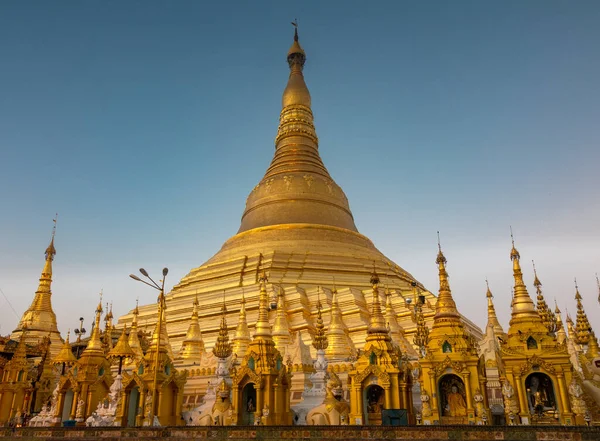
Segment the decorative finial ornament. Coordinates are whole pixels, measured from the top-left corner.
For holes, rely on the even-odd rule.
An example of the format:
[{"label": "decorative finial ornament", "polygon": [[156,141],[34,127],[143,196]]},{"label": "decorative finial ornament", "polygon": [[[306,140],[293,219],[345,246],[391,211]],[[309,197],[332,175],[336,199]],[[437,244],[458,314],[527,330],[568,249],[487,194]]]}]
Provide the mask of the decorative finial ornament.
[{"label": "decorative finial ornament", "polygon": [[600,304],[600,280],[597,273],[596,274],[596,278],[598,289],[598,301]]},{"label": "decorative finial ornament", "polygon": [[441,252],[441,248],[440,235],[439,231],[437,231],[438,247],[439,252]]},{"label": "decorative finial ornament", "polygon": [[[518,260],[520,259],[520,255],[516,248],[515,247],[514,234],[513,236],[512,226],[510,226],[510,232],[512,245],[511,254],[510,254],[512,262],[513,261]],[[519,269],[520,271],[520,266]]]},{"label": "decorative finial ornament", "polygon": [[295,29],[294,41],[298,41],[298,27],[297,18],[295,18],[293,22],[291,22]]},{"label": "decorative finial ornament", "polygon": [[58,215],[56,212],[55,217],[53,220],[53,224],[52,239],[54,239],[56,231]]},{"label": "decorative finial ornament", "polygon": [[486,278],[485,280],[487,289],[486,296],[488,298],[493,298],[493,296],[490,289],[489,284],[487,277]]}]

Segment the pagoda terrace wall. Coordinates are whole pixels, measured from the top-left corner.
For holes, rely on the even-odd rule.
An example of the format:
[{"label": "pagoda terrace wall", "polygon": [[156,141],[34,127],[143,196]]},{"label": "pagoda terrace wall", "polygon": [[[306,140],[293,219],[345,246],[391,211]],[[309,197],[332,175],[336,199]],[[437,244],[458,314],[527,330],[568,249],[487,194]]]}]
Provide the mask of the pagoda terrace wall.
[{"label": "pagoda terrace wall", "polygon": [[123,439],[130,441],[151,441],[155,440],[186,441],[198,440],[229,441],[257,440],[262,441],[306,441],[310,440],[327,441],[369,440],[374,441],[392,440],[405,441],[423,439],[430,441],[485,441],[489,440],[522,441],[600,441],[600,427],[522,426],[411,426],[407,427],[323,426],[266,426],[259,427],[229,426],[227,427],[168,427],[146,428],[21,428],[13,430],[8,428],[0,428],[0,438],[24,441],[74,440],[81,441],[101,440],[112,441]]}]

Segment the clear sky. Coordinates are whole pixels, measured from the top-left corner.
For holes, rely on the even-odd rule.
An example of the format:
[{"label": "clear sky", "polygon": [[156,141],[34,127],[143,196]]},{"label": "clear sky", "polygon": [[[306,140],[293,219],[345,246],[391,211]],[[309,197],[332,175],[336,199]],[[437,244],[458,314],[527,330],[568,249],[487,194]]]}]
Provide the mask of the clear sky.
[{"label": "clear sky", "polygon": [[133,308],[138,295],[141,303],[155,302],[156,294],[127,278],[141,266],[158,277],[161,267],[169,266],[168,287],[213,255],[238,228],[246,196],[262,176],[272,157],[282,94],[289,73],[285,57],[294,33],[289,21],[298,18],[301,43],[307,53],[306,80],[311,92],[321,154],[331,174],[346,192],[359,230],[372,239],[382,252],[437,292],[436,231],[440,230],[454,296],[461,311],[482,327],[486,322],[485,281],[488,277],[501,321],[507,326],[512,282],[509,228],[512,224],[529,290],[533,297],[531,258],[535,260],[547,300],[575,314],[573,279],[576,275],[590,320],[600,334],[600,308],[595,273],[600,271],[599,141],[600,137],[600,5],[599,1],[416,1],[174,2],[140,1],[4,1],[0,6],[0,334],[10,333],[34,296],[55,212],[59,213],[52,299],[62,332],[77,325],[81,315],[90,323],[101,288],[118,316]]}]

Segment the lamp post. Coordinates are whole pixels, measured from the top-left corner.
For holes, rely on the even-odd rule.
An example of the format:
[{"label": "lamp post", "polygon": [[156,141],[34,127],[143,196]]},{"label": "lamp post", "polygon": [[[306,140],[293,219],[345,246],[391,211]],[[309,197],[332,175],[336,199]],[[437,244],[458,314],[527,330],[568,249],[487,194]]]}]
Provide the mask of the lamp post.
[{"label": "lamp post", "polygon": [[164,267],[162,271],[163,277],[160,285],[157,284],[148,274],[144,268],[140,268],[139,272],[151,282],[150,283],[131,273],[130,277],[135,280],[143,283],[159,291],[158,304],[158,327],[156,349],[152,397],[152,403],[150,411],[150,419],[149,424],[153,424],[155,413],[155,407],[157,404],[157,394],[158,370],[160,347],[161,332],[163,319],[163,314],[166,307],[164,293],[164,287],[165,279],[168,273],[168,268]]},{"label": "lamp post", "polygon": [[86,329],[83,326],[84,319],[85,318],[81,317],[79,318],[80,324],[79,328],[74,329],[74,331],[77,336],[77,341],[76,339],[77,347],[77,353],[76,357],[79,358],[80,347],[81,347],[79,344],[81,341],[82,336],[86,333]]}]

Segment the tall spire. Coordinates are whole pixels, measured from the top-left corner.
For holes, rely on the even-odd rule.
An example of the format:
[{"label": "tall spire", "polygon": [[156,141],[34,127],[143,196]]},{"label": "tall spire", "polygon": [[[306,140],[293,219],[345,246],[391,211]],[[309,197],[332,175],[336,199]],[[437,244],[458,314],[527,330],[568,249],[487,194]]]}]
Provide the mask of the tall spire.
[{"label": "tall spire", "polygon": [[267,277],[263,272],[259,278],[260,289],[259,300],[259,309],[258,316],[255,328],[254,338],[263,340],[272,341],[271,328],[269,321],[268,308],[269,301],[266,287]]},{"label": "tall spire", "polygon": [[488,304],[488,320],[487,327],[493,327],[494,333],[497,337],[501,337],[505,335],[505,333],[498,319],[496,314],[495,309],[493,302],[493,296],[489,287],[488,281],[486,278],[486,283],[487,289],[486,296]]},{"label": "tall spire", "polygon": [[232,348],[229,339],[228,329],[226,319],[226,308],[225,301],[223,301],[221,322],[220,325],[218,337],[214,347],[213,348],[213,352],[216,357],[220,359],[224,359],[228,357],[232,354]]},{"label": "tall spire", "polygon": [[535,321],[533,322],[541,323],[541,319],[535,308],[534,304],[523,281],[522,271],[520,265],[520,255],[515,246],[514,239],[511,227],[511,235],[512,247],[510,257],[513,263],[513,275],[515,283],[514,288],[514,293],[511,310],[512,309],[510,325]]},{"label": "tall spire", "polygon": [[291,338],[289,329],[289,325],[285,308],[285,290],[280,286],[278,286],[277,305],[276,315],[272,329],[272,336],[276,347],[283,355],[286,351],[286,347],[291,343]]},{"label": "tall spire", "polygon": [[193,303],[193,309],[190,323],[180,351],[181,358],[188,360],[194,360],[200,363],[200,360],[204,351],[204,344],[200,327],[198,311],[199,304],[197,294]]},{"label": "tall spire", "polygon": [[109,352],[112,347],[112,331],[113,327],[112,322],[113,318],[112,307],[112,301],[110,304],[110,308],[107,301],[106,307],[108,312],[106,313],[104,321],[105,321],[105,328],[103,338],[103,343],[105,351]]},{"label": "tall spire", "polygon": [[436,260],[439,272],[439,284],[440,282],[439,295],[436,304],[436,311],[434,317],[434,322],[433,327],[439,326],[447,322],[452,322],[456,325],[462,327],[462,323],[460,320],[460,315],[457,310],[455,302],[453,299],[450,288],[448,278],[448,274],[445,266],[447,261],[442,251],[438,233],[438,252]]},{"label": "tall spire", "polygon": [[349,343],[349,338],[346,332],[347,329],[343,321],[342,312],[339,306],[338,299],[338,293],[335,286],[332,290],[331,317],[328,329],[326,333],[328,341],[328,345],[326,352],[328,359],[344,359],[351,355],[352,349]]},{"label": "tall spire", "polygon": [[251,340],[250,333],[248,327],[245,306],[245,296],[242,290],[242,298],[241,305],[238,322],[235,335],[232,340],[233,346],[232,350],[237,356],[239,360],[244,357],[247,351],[248,345]]},{"label": "tall spire", "polygon": [[537,295],[537,311],[541,318],[543,323],[551,334],[557,332],[557,324],[556,317],[552,310],[548,306],[545,300],[541,289],[542,285],[538,277],[534,261],[532,260],[533,267],[534,273],[534,285],[536,289]]},{"label": "tall spire", "polygon": [[324,325],[321,310],[322,307],[320,297],[317,302],[317,319],[315,327],[315,332],[312,344],[314,348],[318,351],[327,349],[328,345],[328,340],[324,330]]},{"label": "tall spire", "polygon": [[387,341],[390,341],[390,337],[384,316],[382,312],[379,293],[379,289],[378,289],[380,280],[378,274],[374,270],[370,278],[370,282],[372,286],[372,304],[370,321],[367,330],[367,334],[366,341],[375,340],[379,340],[382,338]]},{"label": "tall spire", "polygon": [[600,356],[600,350],[597,339],[594,332],[592,331],[591,330],[588,345],[588,349],[586,355],[590,360],[592,360]]},{"label": "tall spire", "polygon": [[588,319],[583,306],[582,302],[582,298],[579,292],[577,282],[575,278],[575,284],[576,292],[575,297],[577,304],[577,313],[575,331],[575,339],[576,343],[581,344],[588,344],[590,338],[591,326]]},{"label": "tall spire", "polygon": [[319,156],[318,147],[318,139],[315,129],[310,94],[304,80],[303,69],[306,59],[306,54],[300,45],[296,28],[292,45],[286,57],[290,70],[288,82],[283,94],[279,127],[275,142],[276,146],[274,158],[264,177],[251,193],[248,198],[239,233],[261,227],[291,224],[317,224],[340,228],[357,232],[347,199],[342,190],[332,179]]},{"label": "tall spire", "polygon": [[128,341],[129,346],[131,347],[135,355],[135,359],[136,361],[142,358],[144,354],[139,340],[138,331],[138,319],[139,313],[138,300],[136,300],[136,306],[133,312],[133,318],[129,334]]},{"label": "tall spire", "polygon": [[45,263],[39,279],[39,284],[32,302],[30,306],[23,315],[17,328],[10,337],[15,340],[19,339],[24,327],[28,329],[26,342],[33,344],[50,334],[52,344],[50,350],[55,356],[60,349],[59,343],[62,343],[57,326],[56,316],[53,310],[51,302],[52,266],[53,261],[56,254],[56,249],[54,243],[56,228],[56,217],[55,219],[50,243],[45,252]]},{"label": "tall spire", "polygon": [[398,322],[395,310],[394,310],[392,302],[392,296],[390,291],[387,288],[385,292],[386,297],[385,310],[385,318],[387,327],[388,327],[391,339],[397,344],[399,345],[404,335],[404,331]]},{"label": "tall spire", "polygon": [[103,311],[102,306],[102,295],[101,293],[99,302],[95,312],[95,319],[94,324],[90,338],[88,342],[87,346],[82,355],[87,354],[98,353],[103,353],[103,347],[100,335],[100,327],[101,315]]},{"label": "tall spire", "polygon": [[566,331],[565,331],[561,316],[561,312],[557,304],[555,298],[555,308],[554,313],[556,318],[557,330],[556,329],[557,342],[561,344],[566,340]]}]

